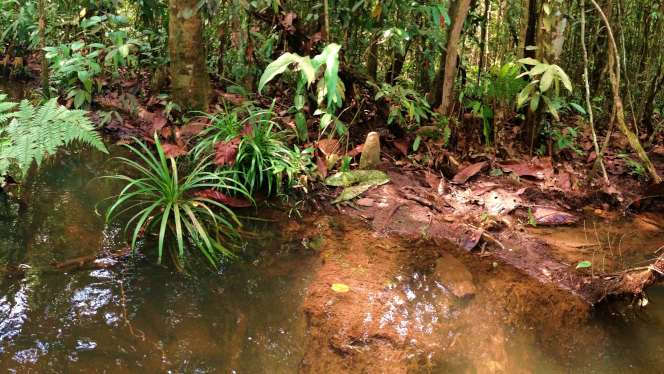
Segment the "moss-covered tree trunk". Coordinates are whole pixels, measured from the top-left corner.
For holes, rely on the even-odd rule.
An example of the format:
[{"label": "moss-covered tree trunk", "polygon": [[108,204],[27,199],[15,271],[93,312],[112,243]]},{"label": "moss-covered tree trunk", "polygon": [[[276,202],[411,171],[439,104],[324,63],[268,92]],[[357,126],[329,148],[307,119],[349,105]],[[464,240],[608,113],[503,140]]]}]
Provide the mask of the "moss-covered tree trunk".
[{"label": "moss-covered tree trunk", "polygon": [[169,46],[172,87],[172,96],[175,103],[183,109],[205,110],[209,109],[209,103],[212,90],[209,76],[206,67],[206,50],[203,44],[203,25],[198,6],[199,0],[170,0],[170,27]]}]

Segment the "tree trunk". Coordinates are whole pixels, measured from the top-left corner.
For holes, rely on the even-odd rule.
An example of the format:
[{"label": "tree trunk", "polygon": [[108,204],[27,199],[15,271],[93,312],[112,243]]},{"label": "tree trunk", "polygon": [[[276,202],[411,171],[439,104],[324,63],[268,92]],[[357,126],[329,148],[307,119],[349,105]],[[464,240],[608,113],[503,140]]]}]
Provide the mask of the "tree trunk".
[{"label": "tree trunk", "polygon": [[49,71],[48,68],[48,64],[46,56],[46,52],[44,48],[46,44],[45,41],[45,27],[46,21],[44,0],[39,0],[39,35],[40,39],[41,59],[41,69],[42,67],[41,77],[42,93],[45,98],[50,98]]},{"label": "tree trunk", "polygon": [[486,54],[487,47],[486,49],[487,34],[490,23],[489,17],[490,17],[490,0],[484,0],[484,16],[485,20],[480,25],[481,30],[480,33],[480,52],[479,56],[478,71],[477,82],[479,85],[484,66],[485,57],[487,58]]},{"label": "tree trunk", "polygon": [[[451,112],[454,93],[455,79],[456,73],[458,45],[461,33],[470,5],[471,0],[456,0],[451,7],[450,11],[451,23],[448,35],[448,40],[446,44],[446,51],[443,55],[444,58],[440,67],[439,76],[442,76],[442,82],[436,82],[436,94],[440,88],[440,93],[436,95],[432,98],[435,104],[440,103],[439,113],[445,116],[450,116]],[[433,105],[434,108],[439,105]]]},{"label": "tree trunk", "polygon": [[203,24],[199,11],[191,11],[198,8],[199,0],[170,0],[169,47],[170,59],[170,67],[172,82],[172,95],[174,102],[184,110],[191,109],[205,111],[209,109],[209,103],[212,90],[209,76],[207,72],[205,48],[203,44]]},{"label": "tree trunk", "polygon": [[[378,42],[380,34],[379,32],[374,31],[371,36],[370,41],[369,55],[367,59],[366,67],[368,75],[372,77],[375,82],[377,80],[378,58]],[[380,29],[382,25],[382,14],[377,17],[379,18],[378,25],[375,26]]]},{"label": "tree trunk", "polygon": [[[528,12],[525,42],[525,47],[534,46],[536,38],[537,33],[538,17],[538,13],[537,0],[529,0]],[[535,58],[536,52],[535,50],[524,50],[524,56],[526,57]]]},{"label": "tree trunk", "polygon": [[408,54],[410,48],[411,42],[407,41],[405,48],[405,55],[400,53],[400,51],[395,51],[395,57],[393,62],[387,72],[385,80],[388,84],[392,85],[396,84],[396,80],[400,75],[404,65],[405,58]]},{"label": "tree trunk", "polygon": [[620,58],[615,40],[612,33],[610,23],[595,0],[589,0],[593,4],[600,14],[606,26],[608,35],[611,45],[609,52],[615,54],[615,69],[611,66],[609,70],[614,102],[614,109],[616,114],[618,127],[627,138],[632,148],[640,159],[644,167],[653,179],[654,183],[660,183],[661,179],[640,143],[638,137],[627,128],[624,117],[624,112],[621,98],[619,94],[620,82],[620,73],[621,67],[620,62]]},{"label": "tree trunk", "polygon": [[[652,113],[647,113],[646,109],[648,106],[652,106],[652,100],[654,100],[655,95],[654,95],[657,84],[656,82],[659,74],[653,74],[653,65],[660,51],[659,46],[659,41],[662,36],[662,31],[664,23],[663,16],[664,18],[664,0],[662,0],[659,7],[658,14],[658,19],[655,27],[655,31],[652,45],[650,48],[650,55],[647,59],[646,64],[646,83],[644,95],[645,100],[642,102],[638,111],[637,123],[643,121],[645,116],[650,116]],[[653,130],[651,125],[648,126],[649,122],[645,122],[649,132]],[[649,41],[645,41],[646,45]]]}]

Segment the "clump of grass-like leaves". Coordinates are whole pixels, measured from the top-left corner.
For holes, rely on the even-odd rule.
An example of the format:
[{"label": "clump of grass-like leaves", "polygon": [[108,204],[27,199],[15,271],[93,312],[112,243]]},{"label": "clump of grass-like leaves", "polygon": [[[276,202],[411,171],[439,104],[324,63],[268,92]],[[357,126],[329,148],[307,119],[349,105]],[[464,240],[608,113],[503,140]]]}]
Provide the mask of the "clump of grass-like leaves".
[{"label": "clump of grass-like leaves", "polygon": [[218,254],[234,257],[232,253],[223,243],[226,238],[235,239],[239,237],[235,227],[241,225],[234,213],[223,204],[203,197],[194,196],[194,191],[204,188],[235,192],[249,197],[247,190],[232,178],[234,171],[208,172],[214,162],[208,158],[204,158],[185,176],[178,176],[178,168],[175,158],[165,156],[159,140],[155,134],[157,157],[149,151],[148,147],[137,140],[140,149],[126,144],[144,163],[121,157],[115,158],[137,171],[141,176],[135,179],[125,175],[119,175],[107,177],[128,182],[120,194],[113,197],[118,199],[106,211],[106,221],[113,221],[122,213],[127,211],[136,212],[126,225],[125,233],[133,223],[132,252],[136,246],[136,242],[142,229],[146,238],[158,228],[158,249],[160,262],[167,233],[172,233],[176,239],[180,256],[184,254],[185,235],[187,234],[211,262],[216,265]]},{"label": "clump of grass-like leaves", "polygon": [[278,186],[281,182],[281,175],[285,172],[287,181],[291,182],[294,176],[301,168],[298,161],[300,153],[287,147],[284,134],[279,127],[272,119],[274,110],[270,109],[257,111],[247,108],[248,114],[244,119],[240,119],[236,113],[225,111],[214,116],[208,115],[211,126],[199,135],[200,141],[191,152],[199,157],[215,154],[216,163],[219,169],[237,171],[233,176],[234,180],[244,185],[251,193],[263,187],[268,187],[268,193],[271,193],[273,187]]}]

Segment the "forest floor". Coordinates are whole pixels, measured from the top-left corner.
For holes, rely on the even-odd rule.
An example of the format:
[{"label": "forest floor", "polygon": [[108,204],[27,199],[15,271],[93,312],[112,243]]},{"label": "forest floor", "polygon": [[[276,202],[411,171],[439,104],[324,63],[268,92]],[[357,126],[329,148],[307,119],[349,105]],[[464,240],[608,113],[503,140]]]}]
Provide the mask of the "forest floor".
[{"label": "forest floor", "polygon": [[[355,202],[331,205],[330,201],[344,188],[331,189],[320,183],[312,183],[298,208],[328,212],[333,210],[369,221],[376,232],[396,233],[410,237],[439,238],[455,243],[480,258],[491,257],[515,266],[543,282],[551,282],[577,295],[590,304],[594,304],[611,294],[631,291],[620,284],[626,271],[640,270],[643,260],[657,260],[649,257],[650,246],[634,245],[628,249],[622,248],[617,232],[609,232],[606,240],[598,237],[597,222],[609,223],[621,217],[630,216],[628,227],[657,237],[664,227],[657,211],[661,211],[662,201],[642,197],[664,195],[664,184],[651,186],[644,172],[638,172],[633,163],[636,159],[623,135],[614,130],[604,161],[610,184],[599,174],[592,183],[585,183],[595,157],[590,129],[578,116],[568,116],[561,119],[565,126],[577,128],[576,146],[584,155],[567,148],[551,156],[548,147],[541,158],[532,156],[530,150],[519,149],[521,124],[517,116],[507,116],[503,142],[490,152],[482,142],[482,122],[465,113],[446,144],[444,140],[424,137],[417,151],[413,151],[413,143],[417,135],[399,131],[398,138],[387,129],[387,103],[373,102],[371,92],[362,92],[364,104],[361,111],[356,99],[341,118],[351,130],[345,149],[334,149],[339,156],[351,155],[356,163],[367,134],[372,131],[380,133],[382,163],[380,169],[391,178],[391,183],[371,188]],[[133,137],[152,143],[155,130],[161,135],[165,154],[175,156],[186,153],[190,147],[189,141],[206,128],[209,119],[204,117],[190,119],[185,125],[179,125],[182,114],[171,107],[168,98],[157,98],[162,92],[150,91],[150,72],[120,70],[120,81],[103,81],[103,92],[94,97],[92,117],[118,138],[118,144],[126,144]],[[210,114],[216,114],[224,107],[231,109],[250,104],[261,107],[270,107],[273,97],[259,95],[252,101],[216,86],[217,105],[212,105]],[[545,228],[570,226],[583,227],[583,240],[552,244],[553,235]],[[277,120],[283,128],[294,127],[294,120],[287,110],[292,104],[283,92],[274,92]],[[648,155],[660,174],[664,173],[664,138],[658,134]],[[305,148],[318,148],[317,154],[326,155],[335,148],[336,140],[316,142],[314,138]],[[27,58],[27,65],[33,75],[31,83],[36,85],[40,68],[36,54]],[[581,261],[591,261],[592,268],[575,268]],[[598,137],[603,140],[606,130],[599,130]],[[619,245],[625,253],[612,253]],[[602,262],[602,272],[596,264],[600,257]],[[636,255],[641,261],[626,261]],[[71,100],[61,103],[71,107]],[[317,125],[310,119],[307,126]]]}]

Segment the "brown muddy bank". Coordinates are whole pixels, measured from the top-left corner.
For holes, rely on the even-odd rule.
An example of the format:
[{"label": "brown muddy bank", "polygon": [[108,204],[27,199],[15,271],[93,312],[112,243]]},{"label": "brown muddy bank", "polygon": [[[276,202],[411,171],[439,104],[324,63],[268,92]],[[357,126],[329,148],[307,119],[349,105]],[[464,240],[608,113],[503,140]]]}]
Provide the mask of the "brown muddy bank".
[{"label": "brown muddy bank", "polygon": [[[364,220],[357,218],[350,220],[337,216],[310,216],[287,230],[287,236],[308,238],[308,244],[314,243],[320,263],[314,282],[309,288],[303,304],[309,323],[309,335],[299,370],[304,373],[409,373],[432,372],[529,373],[528,367],[537,366],[539,348],[555,356],[559,362],[566,362],[571,348],[580,353],[574,335],[586,330],[599,340],[603,337],[586,324],[592,314],[589,305],[579,298],[549,283],[538,282],[517,268],[487,259],[480,260],[447,240],[421,237],[413,238],[378,233]],[[525,343],[539,347],[531,352],[513,353]],[[349,286],[350,292],[335,292],[331,286],[339,283]]]}]

